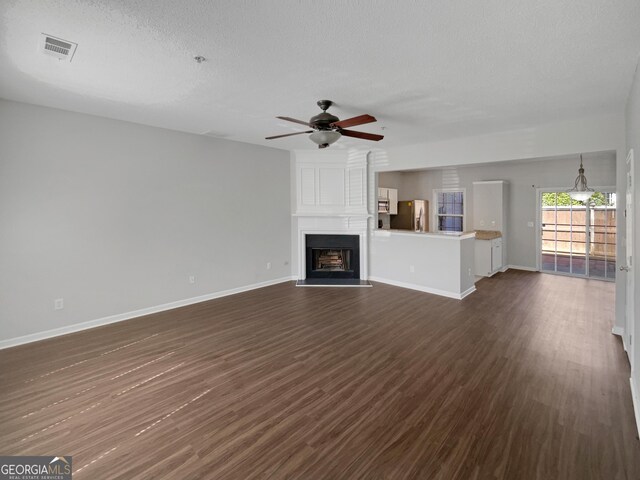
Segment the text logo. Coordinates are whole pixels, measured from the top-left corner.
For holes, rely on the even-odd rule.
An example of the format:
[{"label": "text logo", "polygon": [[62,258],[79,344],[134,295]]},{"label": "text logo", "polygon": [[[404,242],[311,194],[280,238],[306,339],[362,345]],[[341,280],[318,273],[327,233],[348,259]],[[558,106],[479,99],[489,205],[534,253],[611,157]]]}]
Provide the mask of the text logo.
[{"label": "text logo", "polygon": [[72,480],[72,456],[0,456],[0,480]]}]

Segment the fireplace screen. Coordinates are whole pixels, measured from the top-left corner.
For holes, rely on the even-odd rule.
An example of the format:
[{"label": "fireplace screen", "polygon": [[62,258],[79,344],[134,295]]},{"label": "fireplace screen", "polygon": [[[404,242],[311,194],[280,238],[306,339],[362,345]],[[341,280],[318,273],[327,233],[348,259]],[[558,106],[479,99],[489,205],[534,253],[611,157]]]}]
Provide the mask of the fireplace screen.
[{"label": "fireplace screen", "polygon": [[305,239],[305,265],[306,279],[360,279],[360,260],[359,235],[338,235],[306,234]]},{"label": "fireplace screen", "polygon": [[334,249],[312,248],[312,270],[317,271],[352,271],[351,262],[352,250],[348,249]]}]

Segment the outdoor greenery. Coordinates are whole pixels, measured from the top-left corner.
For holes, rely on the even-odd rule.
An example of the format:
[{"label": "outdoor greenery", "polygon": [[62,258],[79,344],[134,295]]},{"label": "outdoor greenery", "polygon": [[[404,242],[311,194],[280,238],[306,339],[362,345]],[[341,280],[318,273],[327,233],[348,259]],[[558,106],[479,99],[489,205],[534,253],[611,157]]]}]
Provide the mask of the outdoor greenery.
[{"label": "outdoor greenery", "polygon": [[[542,205],[545,206],[584,206],[585,202],[574,200],[570,197],[568,193],[562,192],[554,193],[556,192],[551,192],[547,193],[542,193]],[[612,197],[601,192],[595,192],[589,200],[590,205],[595,206],[615,206],[615,196]]]}]

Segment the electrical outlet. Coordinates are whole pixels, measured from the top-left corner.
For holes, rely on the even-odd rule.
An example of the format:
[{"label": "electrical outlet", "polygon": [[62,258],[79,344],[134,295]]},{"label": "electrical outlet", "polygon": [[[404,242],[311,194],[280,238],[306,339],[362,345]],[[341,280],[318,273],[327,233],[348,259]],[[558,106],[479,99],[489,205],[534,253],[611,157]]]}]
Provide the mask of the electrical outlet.
[{"label": "electrical outlet", "polygon": [[196,281],[195,276],[189,276],[189,283],[191,284],[195,284]]},{"label": "electrical outlet", "polygon": [[64,298],[54,299],[54,310],[60,310],[64,308]]},{"label": "electrical outlet", "polygon": [[415,271],[415,267],[414,265],[410,265],[409,268],[410,273],[414,273]]},{"label": "electrical outlet", "polygon": [[472,272],[471,268],[468,268],[468,275],[469,277],[472,276]]},{"label": "electrical outlet", "polygon": [[527,225],[529,228],[533,228],[534,226],[534,222],[530,221],[528,223],[527,221]]},{"label": "electrical outlet", "polygon": [[267,262],[266,265],[266,269],[269,270],[271,269],[271,262]]}]

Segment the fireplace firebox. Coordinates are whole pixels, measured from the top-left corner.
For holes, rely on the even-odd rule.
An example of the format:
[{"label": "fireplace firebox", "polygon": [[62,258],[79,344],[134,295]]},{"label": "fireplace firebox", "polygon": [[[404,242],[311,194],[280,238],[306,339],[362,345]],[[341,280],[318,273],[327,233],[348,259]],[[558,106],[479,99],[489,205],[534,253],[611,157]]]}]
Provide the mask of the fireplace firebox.
[{"label": "fireplace firebox", "polygon": [[305,238],[306,254],[306,279],[360,279],[359,235],[313,235],[307,234]]}]

